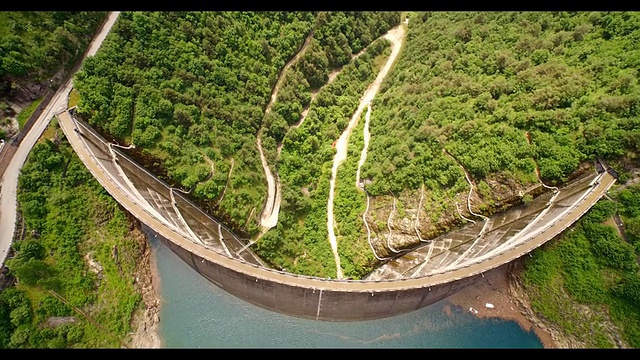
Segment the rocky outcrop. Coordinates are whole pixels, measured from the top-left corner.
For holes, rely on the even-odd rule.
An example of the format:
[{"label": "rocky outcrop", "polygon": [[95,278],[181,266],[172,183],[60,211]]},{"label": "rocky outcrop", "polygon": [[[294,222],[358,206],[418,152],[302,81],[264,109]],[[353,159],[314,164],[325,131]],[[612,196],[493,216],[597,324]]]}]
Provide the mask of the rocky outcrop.
[{"label": "rocky outcrop", "polygon": [[45,84],[37,83],[26,83],[14,82],[9,92],[8,97],[12,102],[19,104],[27,104],[43,96],[46,92],[48,88]]},{"label": "rocky outcrop", "polygon": [[156,266],[151,255],[149,244],[145,234],[137,228],[133,232],[142,250],[141,259],[138,265],[134,281],[137,290],[142,296],[143,306],[136,311],[133,317],[131,327],[133,330],[129,339],[123,344],[122,348],[161,348],[161,341],[158,331],[160,304],[160,299],[157,292],[157,286],[158,282]]},{"label": "rocky outcrop", "polygon": [[[452,199],[441,201],[430,199],[426,189],[423,203],[419,210],[420,190],[404,191],[397,197],[395,209],[393,204],[394,200],[391,195],[372,197],[370,210],[366,218],[372,232],[372,242],[380,256],[388,257],[404,250],[409,250],[420,244],[461,226],[469,221],[482,221],[482,219],[472,214],[467,207],[467,191],[458,194]],[[485,180],[490,190],[486,197],[482,197],[476,190],[471,193],[470,201],[473,213],[489,216],[519,204],[523,202],[522,194],[526,192],[533,197],[537,196],[547,190],[542,187],[531,184],[524,186],[504,175],[496,175]],[[478,188],[474,182],[474,189]]]},{"label": "rocky outcrop", "polygon": [[[485,216],[491,216],[523,203],[526,195],[534,198],[550,190],[539,182],[522,184],[506,173],[497,173],[484,179],[485,185],[483,190],[479,190],[478,183],[472,179],[473,189],[469,200],[472,212],[468,208],[467,198],[470,193],[466,190],[449,199],[432,199],[425,188],[422,205],[419,210],[421,190],[408,190],[396,196],[387,195],[370,197],[370,208],[366,216],[367,222],[371,230],[371,243],[380,257],[391,257],[399,253],[413,249],[420,244],[461,226],[470,221],[483,221],[480,217],[473,215],[471,212]],[[583,162],[566,180],[571,181],[593,170],[591,162]]]}]

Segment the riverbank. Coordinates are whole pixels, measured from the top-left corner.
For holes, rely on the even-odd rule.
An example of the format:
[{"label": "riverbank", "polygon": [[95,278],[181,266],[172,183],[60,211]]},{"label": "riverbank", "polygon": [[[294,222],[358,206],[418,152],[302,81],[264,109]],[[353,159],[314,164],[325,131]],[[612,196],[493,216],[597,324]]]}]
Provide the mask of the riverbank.
[{"label": "riverbank", "polygon": [[517,322],[525,331],[533,331],[538,337],[545,348],[583,348],[583,344],[578,340],[567,336],[535,315],[527,295],[519,281],[518,275],[521,271],[521,265],[522,259],[518,259],[512,262],[486,272],[483,278],[446,299],[453,305],[465,309],[480,318],[496,318]]}]

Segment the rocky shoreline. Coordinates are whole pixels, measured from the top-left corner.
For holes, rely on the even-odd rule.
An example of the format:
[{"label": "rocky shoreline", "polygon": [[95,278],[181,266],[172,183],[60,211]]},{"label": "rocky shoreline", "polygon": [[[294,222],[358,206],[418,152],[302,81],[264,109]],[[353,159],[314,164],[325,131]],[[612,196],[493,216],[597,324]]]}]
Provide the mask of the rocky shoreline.
[{"label": "rocky shoreline", "polygon": [[480,318],[498,318],[517,322],[521,328],[527,331],[533,331],[539,338],[544,348],[584,348],[584,343],[563,333],[558,329],[536,315],[531,306],[529,299],[520,282],[518,275],[521,270],[521,259],[485,272],[483,278],[446,299],[453,305],[466,309]]},{"label": "rocky shoreline", "polygon": [[154,256],[152,256],[150,246],[146,236],[142,231],[135,229],[134,233],[140,244],[143,252],[141,261],[137,270],[136,279],[136,285],[142,296],[143,306],[134,313],[131,328],[135,330],[125,342],[122,348],[162,348],[162,343],[159,333],[159,312],[161,300],[159,296],[159,276]]}]

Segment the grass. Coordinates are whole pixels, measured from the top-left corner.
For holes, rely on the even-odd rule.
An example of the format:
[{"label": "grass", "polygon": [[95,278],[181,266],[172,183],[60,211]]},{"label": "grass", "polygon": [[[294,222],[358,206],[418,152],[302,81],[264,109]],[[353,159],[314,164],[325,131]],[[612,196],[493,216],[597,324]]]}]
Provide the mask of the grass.
[{"label": "grass", "polygon": [[[614,289],[620,282],[624,274],[624,270],[608,267],[600,263],[597,257],[592,251],[594,240],[581,221],[571,231],[563,234],[562,238],[548,244],[544,248],[534,251],[531,258],[526,258],[525,270],[522,276],[524,286],[531,300],[532,306],[536,313],[553,323],[565,333],[582,340],[587,348],[616,348],[615,339],[619,335],[630,347],[637,347],[640,337],[640,311],[629,302],[615,295]],[[610,221],[610,216],[605,214],[606,222]]]},{"label": "grass", "polygon": [[71,107],[77,106],[80,98],[80,95],[78,91],[74,88],[73,88],[70,93],[69,95],[68,108],[73,108]]},{"label": "grass", "polygon": [[[40,224],[41,234],[37,241],[46,249],[45,262],[60,273],[46,276],[57,277],[63,284],[56,292],[66,300],[61,302],[53,298],[42,285],[31,286],[25,281],[21,281],[15,286],[27,295],[34,317],[26,319],[8,329],[9,333],[3,332],[0,336],[12,336],[9,342],[0,339],[0,344],[7,343],[11,347],[40,348],[52,347],[111,348],[121,347],[131,331],[131,320],[134,312],[142,307],[142,299],[133,282],[144,251],[144,235],[134,232],[130,232],[126,214],[117,207],[115,200],[106,194],[62,137],[61,142],[57,144],[46,142],[38,144],[27,160],[21,177],[37,179],[52,186],[46,187],[20,188],[18,198],[27,227],[27,231],[33,230],[33,224]],[[52,331],[43,325],[48,317],[70,315],[78,317],[78,322],[60,327]],[[34,218],[33,207],[23,205],[35,196],[42,200],[41,206],[46,212],[41,222]],[[102,280],[90,273],[84,257],[87,253],[102,266]],[[59,131],[55,118],[47,128],[42,138],[49,138]],[[91,322],[72,310],[72,306],[77,307],[87,314]],[[118,257],[114,258],[112,251],[117,247]],[[26,331],[30,336],[17,336]],[[49,167],[43,166],[43,160]],[[61,276],[66,271],[70,274]],[[87,221],[80,220],[88,217]]]},{"label": "grass", "polygon": [[18,115],[17,120],[19,125],[19,129],[22,130],[24,127],[27,121],[35,111],[41,102],[42,102],[43,98],[39,98],[33,102],[21,111]]},{"label": "grass", "polygon": [[48,140],[52,140],[55,136],[58,128],[58,122],[57,117],[54,117],[51,121],[50,125],[46,127],[40,138],[38,139],[37,143],[45,142],[48,138]]},{"label": "grass", "polygon": [[[608,316],[598,305],[591,305],[581,304],[571,297],[566,291],[566,280],[563,275],[562,270],[566,254],[562,254],[556,241],[555,243],[544,251],[535,251],[533,259],[527,259],[528,268],[525,274],[525,287],[531,300],[532,307],[537,313],[561,328],[564,333],[583,339],[587,347],[610,348],[616,346],[607,339],[607,331],[600,326],[594,326],[594,324],[603,324]],[[571,239],[562,239],[565,243]],[[585,308],[590,308],[587,314]]]}]

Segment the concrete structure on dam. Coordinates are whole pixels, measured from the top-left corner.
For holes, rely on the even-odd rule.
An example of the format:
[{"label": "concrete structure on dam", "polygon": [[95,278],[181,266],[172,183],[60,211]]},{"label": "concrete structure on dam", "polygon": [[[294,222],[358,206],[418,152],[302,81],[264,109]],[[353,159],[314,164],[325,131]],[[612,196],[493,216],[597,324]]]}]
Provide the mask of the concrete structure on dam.
[{"label": "concrete structure on dam", "polygon": [[526,206],[517,207],[483,222],[479,222],[441,236],[426,243],[422,247],[387,262],[365,280],[336,280],[296,275],[267,268],[251,250],[239,251],[249,241],[237,237],[223,225],[200,210],[183,196],[131,160],[115,145],[102,138],[85,123],[75,118],[72,110],[57,114],[59,124],[80,159],[104,188],[126,209],[142,223],[145,230],[162,241],[183,260],[204,277],[233,295],[262,307],[289,315],[321,320],[342,321],[375,319],[406,313],[437,302],[477,280],[484,272],[509,262],[531,251],[563,231],[583,215],[617,180],[609,171],[592,172],[556,192],[539,196]]}]

